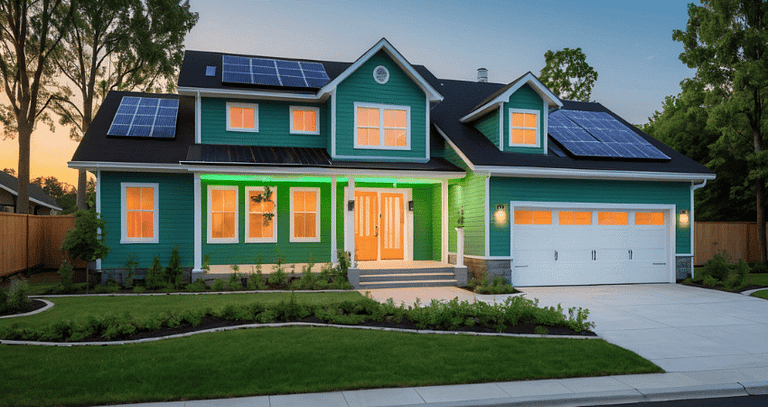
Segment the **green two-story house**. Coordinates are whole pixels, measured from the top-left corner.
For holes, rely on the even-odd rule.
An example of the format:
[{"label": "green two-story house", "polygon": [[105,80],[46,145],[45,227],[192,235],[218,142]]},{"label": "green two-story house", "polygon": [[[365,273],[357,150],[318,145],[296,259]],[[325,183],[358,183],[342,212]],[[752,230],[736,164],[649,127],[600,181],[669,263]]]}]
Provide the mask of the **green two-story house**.
[{"label": "green two-story house", "polygon": [[177,95],[110,92],[69,166],[93,171],[97,177],[97,210],[107,222],[110,254],[96,266],[107,274],[121,269],[130,254],[138,256],[140,267],[148,267],[156,255],[166,264],[174,246],[179,248],[183,266],[191,268],[192,277],[202,276],[205,261],[213,273],[229,271],[230,266],[274,262],[278,253],[287,263],[336,262],[339,248],[351,258],[350,282],[360,288],[465,284],[468,275],[497,274],[517,285],[548,285],[668,282],[691,273],[693,192],[715,174],[624,122],[600,104],[562,101],[529,73],[509,84],[437,79],[427,68],[411,64],[384,38],[353,62],[310,61],[290,58],[187,51],[180,73]]}]

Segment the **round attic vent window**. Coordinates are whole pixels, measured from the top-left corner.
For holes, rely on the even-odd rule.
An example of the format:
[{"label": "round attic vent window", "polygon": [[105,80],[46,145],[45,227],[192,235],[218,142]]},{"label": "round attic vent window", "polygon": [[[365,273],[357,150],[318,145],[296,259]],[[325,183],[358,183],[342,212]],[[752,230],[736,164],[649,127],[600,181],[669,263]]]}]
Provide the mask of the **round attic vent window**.
[{"label": "round attic vent window", "polygon": [[374,70],[373,74],[375,81],[381,84],[385,84],[388,81],[389,77],[389,73],[386,67],[382,66],[377,66]]}]

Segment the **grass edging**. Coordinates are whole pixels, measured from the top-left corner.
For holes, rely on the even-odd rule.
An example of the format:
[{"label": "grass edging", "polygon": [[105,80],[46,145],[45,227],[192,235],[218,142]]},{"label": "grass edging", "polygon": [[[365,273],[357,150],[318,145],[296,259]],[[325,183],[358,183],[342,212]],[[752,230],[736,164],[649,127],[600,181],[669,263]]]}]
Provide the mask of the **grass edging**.
[{"label": "grass edging", "polygon": [[145,338],[134,340],[90,342],[50,342],[6,340],[0,339],[0,345],[22,345],[68,347],[77,346],[96,346],[119,345],[135,344],[187,337],[199,334],[221,332],[242,329],[267,328],[294,327],[327,327],[345,329],[357,329],[422,334],[462,335],[531,338],[585,339],[603,339],[598,336],[564,335],[513,334],[509,333],[478,332],[466,331],[413,330],[409,329],[369,326],[349,325],[330,324],[303,322],[287,322],[283,323],[257,324],[248,324],[216,328],[159,337]]},{"label": "grass edging", "polygon": [[49,309],[55,305],[54,303],[44,299],[40,298],[35,298],[36,300],[44,302],[46,305],[45,307],[32,311],[24,313],[18,314],[13,314],[0,316],[0,319],[4,319],[17,317],[21,317],[30,316],[40,313]]}]

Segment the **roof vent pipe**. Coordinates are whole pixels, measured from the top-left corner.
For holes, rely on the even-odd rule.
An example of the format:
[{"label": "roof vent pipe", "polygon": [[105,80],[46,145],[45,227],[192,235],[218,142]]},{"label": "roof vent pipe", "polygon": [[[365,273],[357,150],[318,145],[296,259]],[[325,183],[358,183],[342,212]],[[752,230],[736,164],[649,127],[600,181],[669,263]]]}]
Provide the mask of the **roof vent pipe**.
[{"label": "roof vent pipe", "polygon": [[477,81],[480,82],[484,82],[482,83],[488,82],[488,70],[485,68],[478,68],[477,71]]}]

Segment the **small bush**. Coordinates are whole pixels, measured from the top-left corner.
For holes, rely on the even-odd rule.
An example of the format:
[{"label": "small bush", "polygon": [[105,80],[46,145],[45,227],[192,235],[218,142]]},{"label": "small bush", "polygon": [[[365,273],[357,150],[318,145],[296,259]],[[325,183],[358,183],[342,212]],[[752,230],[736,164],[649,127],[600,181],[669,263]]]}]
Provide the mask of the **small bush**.
[{"label": "small bush", "polygon": [[225,286],[225,281],[222,279],[217,279],[212,283],[211,290],[214,291],[223,291]]},{"label": "small bush", "polygon": [[718,280],[710,275],[705,275],[702,281],[702,285],[709,287],[715,287],[718,282]]},{"label": "small bush", "polygon": [[166,282],[166,286],[172,285],[174,289],[175,288],[180,288],[182,284],[183,275],[183,271],[180,266],[181,262],[178,246],[178,244],[173,250],[169,261],[169,265],[163,271],[163,278]]},{"label": "small bush", "polygon": [[753,267],[751,271],[751,273],[760,274],[768,273],[768,262],[764,262],[760,263],[756,263]]},{"label": "small bush", "polygon": [[29,293],[29,286],[27,280],[15,280],[8,287],[8,291],[7,308],[12,311],[20,311],[29,308],[31,302],[28,297]]},{"label": "small bush", "polygon": [[146,288],[144,286],[136,285],[135,287],[134,285],[132,292],[137,294],[144,293],[146,292]]},{"label": "small bush", "polygon": [[284,285],[287,277],[287,273],[285,273],[283,269],[280,265],[268,278],[268,282],[270,285],[279,286],[277,287]]},{"label": "small bush", "polygon": [[728,276],[731,262],[727,254],[723,249],[711,259],[705,263],[702,270],[704,274],[710,276],[716,280],[724,280]]},{"label": "small bush", "polygon": [[548,330],[546,327],[539,325],[534,328],[534,333],[537,334],[542,335],[546,335],[548,334]]},{"label": "small bush", "polygon": [[61,276],[61,282],[62,288],[64,292],[69,292],[73,291],[73,268],[72,264],[68,261],[64,260],[61,265],[57,273]]},{"label": "small bush", "polygon": [[186,291],[193,292],[203,292],[208,290],[208,288],[205,282],[202,278],[198,278],[192,283],[187,285],[186,287]]},{"label": "small bush", "polygon": [[0,287],[0,315],[6,313],[9,309],[7,301],[8,299],[8,295],[4,289]]},{"label": "small bush", "polygon": [[153,260],[152,266],[148,269],[146,277],[146,287],[150,289],[157,289],[164,288],[166,285],[163,279],[163,269],[160,263],[158,255]]},{"label": "small bush", "polygon": [[133,286],[134,282],[135,271],[139,264],[137,256],[133,253],[129,253],[124,267],[125,267],[127,273],[126,277],[124,281],[124,286],[129,289]]}]

